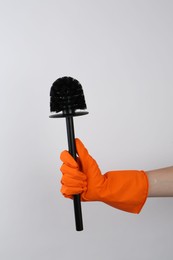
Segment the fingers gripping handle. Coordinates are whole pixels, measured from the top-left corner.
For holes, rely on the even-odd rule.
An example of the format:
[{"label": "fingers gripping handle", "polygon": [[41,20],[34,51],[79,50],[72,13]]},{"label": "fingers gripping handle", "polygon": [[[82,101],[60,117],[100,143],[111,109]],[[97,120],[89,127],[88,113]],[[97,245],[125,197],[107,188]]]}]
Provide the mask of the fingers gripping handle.
[{"label": "fingers gripping handle", "polygon": [[[73,117],[71,116],[69,116],[67,117],[66,118],[67,135],[68,141],[69,153],[72,155],[75,160],[76,160],[76,152],[75,139],[74,130]],[[73,198],[74,208],[75,222],[76,226],[76,230],[78,231],[82,231],[83,229],[82,211],[81,208],[80,194],[75,194]]]}]

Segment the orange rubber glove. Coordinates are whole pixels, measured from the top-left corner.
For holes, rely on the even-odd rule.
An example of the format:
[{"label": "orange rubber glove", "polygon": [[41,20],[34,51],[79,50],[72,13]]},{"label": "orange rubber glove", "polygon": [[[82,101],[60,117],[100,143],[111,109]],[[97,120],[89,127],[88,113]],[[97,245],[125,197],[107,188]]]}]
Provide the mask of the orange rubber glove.
[{"label": "orange rubber glove", "polygon": [[141,210],[146,200],[148,193],[148,180],[146,175],[144,171],[131,170],[119,171],[110,171],[102,175],[100,170],[96,162],[89,154],[87,150],[79,139],[76,139],[76,147],[78,156],[77,163],[73,158],[68,151],[63,151],[60,156],[63,163],[61,167],[62,176],[61,183],[62,185],[61,189],[61,193],[66,197],[71,198],[73,194],[81,194],[81,201],[100,201],[105,203],[111,206],[121,210],[133,213],[139,213]]}]

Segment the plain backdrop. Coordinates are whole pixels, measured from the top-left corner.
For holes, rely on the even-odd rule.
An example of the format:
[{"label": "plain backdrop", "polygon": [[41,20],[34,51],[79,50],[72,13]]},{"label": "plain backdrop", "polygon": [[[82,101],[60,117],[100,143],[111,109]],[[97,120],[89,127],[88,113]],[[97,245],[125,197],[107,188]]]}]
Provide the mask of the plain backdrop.
[{"label": "plain backdrop", "polygon": [[72,201],[62,197],[60,192],[61,164],[59,157],[61,151],[67,148],[67,139],[64,119],[50,119],[49,94],[52,83],[58,78],[64,76],[74,77],[82,84],[89,114],[86,116],[75,118],[75,132],[77,137],[81,138],[91,154],[97,161],[103,173],[110,170],[127,169],[149,170],[173,165],[173,5],[173,1],[169,0],[86,0],[0,0],[0,7],[0,115],[1,119],[0,136],[0,159],[0,259],[5,260],[82,260],[94,259],[103,260],[107,259],[130,260],[173,259],[172,243],[173,225],[173,198],[149,198],[140,215],[126,213],[97,202],[82,203],[84,231],[76,232],[75,227]]}]

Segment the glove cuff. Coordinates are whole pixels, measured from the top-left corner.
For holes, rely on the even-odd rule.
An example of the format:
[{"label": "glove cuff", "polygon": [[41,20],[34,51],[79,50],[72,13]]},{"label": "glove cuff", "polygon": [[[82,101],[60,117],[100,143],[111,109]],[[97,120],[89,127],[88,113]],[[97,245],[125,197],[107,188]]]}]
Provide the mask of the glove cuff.
[{"label": "glove cuff", "polygon": [[114,171],[108,172],[104,175],[106,179],[106,186],[105,190],[107,190],[107,192],[103,192],[101,200],[107,204],[118,209],[119,209],[127,212],[139,214],[144,205],[146,201],[148,194],[148,179],[146,174],[144,171],[130,170],[126,170],[124,171]]}]

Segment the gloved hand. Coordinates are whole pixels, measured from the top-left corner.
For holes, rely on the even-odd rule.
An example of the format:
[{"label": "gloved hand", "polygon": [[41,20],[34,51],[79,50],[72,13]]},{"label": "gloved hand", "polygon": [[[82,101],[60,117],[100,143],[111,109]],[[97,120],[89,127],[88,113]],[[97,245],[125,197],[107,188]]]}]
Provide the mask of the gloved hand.
[{"label": "gloved hand", "polygon": [[89,154],[87,150],[79,139],[76,139],[76,148],[78,156],[77,163],[73,158],[68,151],[63,151],[60,156],[63,163],[61,167],[62,176],[61,183],[62,183],[61,192],[65,197],[72,198],[74,194],[81,194],[81,201],[100,201],[105,203],[118,209],[133,213],[139,213],[141,210],[146,200],[148,193],[148,181],[146,173],[143,171],[132,170],[118,171],[110,171],[102,175],[102,174],[96,162]]}]

